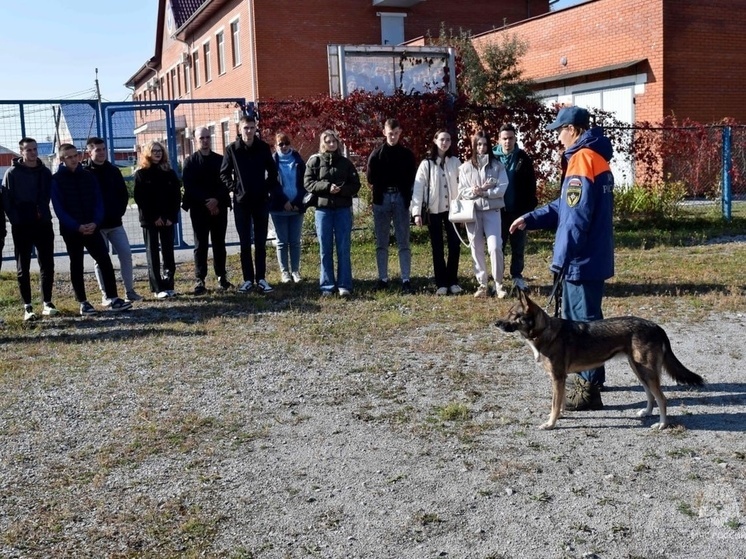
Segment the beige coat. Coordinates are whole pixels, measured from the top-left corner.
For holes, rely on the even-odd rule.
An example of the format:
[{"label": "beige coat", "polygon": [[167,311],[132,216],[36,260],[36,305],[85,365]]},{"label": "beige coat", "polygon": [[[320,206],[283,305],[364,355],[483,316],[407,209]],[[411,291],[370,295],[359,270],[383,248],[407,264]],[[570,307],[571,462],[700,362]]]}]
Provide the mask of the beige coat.
[{"label": "beige coat", "polygon": [[422,161],[416,173],[410,210],[412,216],[416,217],[422,214],[423,203],[427,203],[429,213],[438,213],[449,212],[449,201],[458,197],[458,175],[460,160],[456,157],[451,156],[446,159],[445,164],[441,167],[441,159],[434,161],[427,159]]}]

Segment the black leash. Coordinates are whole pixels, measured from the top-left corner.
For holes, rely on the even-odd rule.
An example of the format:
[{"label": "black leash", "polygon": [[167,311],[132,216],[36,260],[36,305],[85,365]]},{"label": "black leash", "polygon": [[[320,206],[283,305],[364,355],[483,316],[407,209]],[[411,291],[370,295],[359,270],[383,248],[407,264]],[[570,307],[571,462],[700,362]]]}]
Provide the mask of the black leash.
[{"label": "black leash", "polygon": [[556,318],[561,318],[562,294],[562,286],[564,279],[564,271],[553,274],[554,279],[553,286],[548,299],[546,311],[548,312],[554,299],[554,312],[553,316]]}]

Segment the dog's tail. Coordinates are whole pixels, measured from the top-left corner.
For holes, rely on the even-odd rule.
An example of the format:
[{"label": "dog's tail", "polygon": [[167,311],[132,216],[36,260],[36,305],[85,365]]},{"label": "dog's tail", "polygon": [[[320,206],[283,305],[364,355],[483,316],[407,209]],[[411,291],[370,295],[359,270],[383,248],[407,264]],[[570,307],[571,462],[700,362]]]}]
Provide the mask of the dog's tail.
[{"label": "dog's tail", "polygon": [[664,346],[663,365],[668,373],[677,383],[682,384],[700,386],[706,384],[703,378],[690,370],[681,363],[675,355],[672,350],[669,339],[664,330],[663,334],[664,340]]}]

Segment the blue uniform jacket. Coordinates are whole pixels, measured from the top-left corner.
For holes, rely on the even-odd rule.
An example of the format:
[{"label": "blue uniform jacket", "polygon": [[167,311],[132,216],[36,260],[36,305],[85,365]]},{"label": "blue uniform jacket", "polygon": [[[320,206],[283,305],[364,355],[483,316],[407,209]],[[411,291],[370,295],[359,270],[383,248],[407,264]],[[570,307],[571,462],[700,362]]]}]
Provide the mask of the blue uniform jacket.
[{"label": "blue uniform jacket", "polygon": [[582,135],[577,142],[565,151],[562,162],[563,172],[562,189],[559,198],[547,205],[523,216],[528,229],[556,229],[553,258],[550,268],[553,272],[563,271],[568,281],[591,281],[606,280],[614,275],[613,202],[614,180],[608,162],[614,153],[611,144],[600,128],[593,128]]}]

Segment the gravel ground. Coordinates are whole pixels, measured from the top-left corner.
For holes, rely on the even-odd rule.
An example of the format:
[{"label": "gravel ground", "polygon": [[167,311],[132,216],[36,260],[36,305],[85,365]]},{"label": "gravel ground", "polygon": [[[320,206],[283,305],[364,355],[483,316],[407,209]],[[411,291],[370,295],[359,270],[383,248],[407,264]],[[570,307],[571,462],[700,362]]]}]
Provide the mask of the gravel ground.
[{"label": "gravel ground", "polygon": [[[679,360],[706,378],[706,387],[697,391],[664,382],[673,428],[660,432],[649,428],[658,417],[638,419],[634,413],[644,406],[644,394],[624,360],[609,364],[603,411],[568,414],[553,432],[537,430],[550,411],[550,384],[518,337],[485,325],[484,331],[464,334],[455,326],[422,325],[405,337],[390,338],[383,332],[324,335],[334,324],[320,323],[316,340],[305,334],[293,346],[272,334],[274,317],[218,308],[210,319],[196,325],[188,305],[167,310],[147,305],[123,318],[73,319],[44,331],[45,335],[80,347],[80,359],[67,359],[37,377],[11,372],[46,356],[28,337],[1,334],[5,364],[0,409],[0,557],[172,557],[183,556],[273,558],[546,558],[563,557],[742,558],[746,549],[746,383],[743,379],[746,315],[713,315],[691,324],[663,322]],[[228,341],[209,335],[215,329],[234,328],[238,319],[242,325]]]}]

